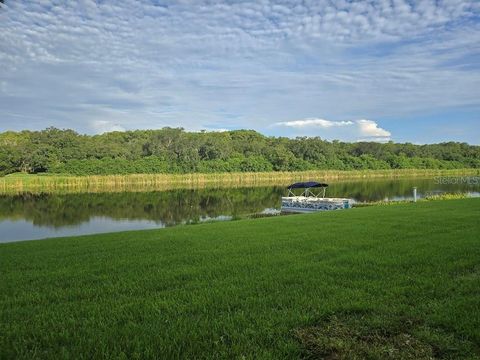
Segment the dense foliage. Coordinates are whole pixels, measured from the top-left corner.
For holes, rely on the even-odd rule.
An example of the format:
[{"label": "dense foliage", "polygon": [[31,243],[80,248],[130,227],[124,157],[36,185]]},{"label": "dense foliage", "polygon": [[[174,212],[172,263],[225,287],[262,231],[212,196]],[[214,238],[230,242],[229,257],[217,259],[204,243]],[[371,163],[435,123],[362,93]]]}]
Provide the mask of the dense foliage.
[{"label": "dense foliage", "polygon": [[317,138],[283,138],[267,137],[249,129],[224,132],[187,132],[179,128],[166,128],[159,130],[143,130],[107,133],[93,136],[81,135],[71,130],[49,128],[42,131],[0,132],[0,174],[19,172],[37,173],[44,172],[83,175],[96,174],[228,172],[291,171],[322,169],[350,170],[355,169],[391,169],[407,168],[430,169],[480,168],[480,147],[455,142],[427,145],[365,142],[349,143],[336,141],[330,142]]}]

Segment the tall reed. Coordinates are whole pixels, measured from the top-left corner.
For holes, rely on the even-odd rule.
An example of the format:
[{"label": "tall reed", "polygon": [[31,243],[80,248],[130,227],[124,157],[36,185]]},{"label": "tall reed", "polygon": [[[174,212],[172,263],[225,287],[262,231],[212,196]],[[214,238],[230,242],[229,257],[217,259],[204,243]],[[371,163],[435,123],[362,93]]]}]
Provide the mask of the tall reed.
[{"label": "tall reed", "polygon": [[144,174],[122,175],[88,176],[46,175],[31,175],[15,174],[0,178],[0,194],[7,194],[28,192],[35,193],[49,193],[60,192],[64,193],[85,192],[109,192],[166,190],[178,188],[237,187],[276,185],[286,185],[292,182],[310,180],[324,181],[353,179],[394,178],[439,176],[455,176],[480,175],[480,169],[431,170],[411,169],[401,169],[399,170],[360,170],[356,171],[324,170],[293,172],[222,173],[216,173],[202,174],[198,173],[188,174]]}]

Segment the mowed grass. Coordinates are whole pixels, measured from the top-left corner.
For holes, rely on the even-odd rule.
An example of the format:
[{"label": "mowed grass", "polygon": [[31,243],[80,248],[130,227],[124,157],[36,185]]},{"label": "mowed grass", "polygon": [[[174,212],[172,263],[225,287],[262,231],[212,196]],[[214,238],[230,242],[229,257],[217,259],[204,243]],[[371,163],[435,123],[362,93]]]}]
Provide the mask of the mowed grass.
[{"label": "mowed grass", "polygon": [[373,359],[479,359],[480,353],[480,199],[464,199],[362,208],[343,211],[237,221],[153,230],[15,243],[0,245],[0,358],[72,358],[79,359],[106,358],[213,359],[217,358],[278,359],[282,358]]}]

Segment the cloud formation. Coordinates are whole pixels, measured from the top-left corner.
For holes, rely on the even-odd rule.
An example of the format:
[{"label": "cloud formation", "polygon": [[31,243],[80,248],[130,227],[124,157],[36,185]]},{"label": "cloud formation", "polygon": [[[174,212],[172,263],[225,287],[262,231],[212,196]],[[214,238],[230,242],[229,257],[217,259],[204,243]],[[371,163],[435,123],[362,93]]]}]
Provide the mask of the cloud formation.
[{"label": "cloud formation", "polygon": [[375,121],[365,119],[342,121],[336,121],[314,118],[309,119],[281,122],[274,124],[274,126],[291,128],[295,136],[319,136],[323,138],[331,140],[336,139],[341,139],[351,141],[366,141],[385,142],[390,140],[391,136],[390,132],[380,127]]},{"label": "cloud formation", "polygon": [[434,110],[480,107],[479,95],[480,81],[478,58],[480,38],[480,2],[473,0],[421,1],[385,0],[356,2],[319,0],[298,2],[293,0],[230,1],[161,1],[145,0],[65,1],[61,0],[21,1],[6,0],[0,11],[0,130],[53,126],[74,128],[82,132],[103,132],[98,120],[126,129],[182,126],[191,130],[211,128],[251,128],[268,132],[272,123],[318,116],[329,118],[383,118],[409,116]]},{"label": "cloud formation", "polygon": [[126,130],[124,127],[112,122],[108,120],[94,120],[90,122],[91,129],[92,128],[93,129],[95,133],[101,134],[107,132],[120,131],[122,132]]},{"label": "cloud formation", "polygon": [[276,123],[276,125],[283,126],[298,128],[313,127],[311,126],[323,128],[339,127],[344,126],[353,125],[353,121],[332,121],[323,119],[315,118],[310,118],[312,119],[299,120],[282,122]]},{"label": "cloud formation", "polygon": [[387,138],[391,136],[390,132],[379,127],[377,123],[371,120],[367,120],[363,119],[361,120],[357,120],[356,123],[360,130],[360,134],[366,137],[380,138],[385,137]]}]

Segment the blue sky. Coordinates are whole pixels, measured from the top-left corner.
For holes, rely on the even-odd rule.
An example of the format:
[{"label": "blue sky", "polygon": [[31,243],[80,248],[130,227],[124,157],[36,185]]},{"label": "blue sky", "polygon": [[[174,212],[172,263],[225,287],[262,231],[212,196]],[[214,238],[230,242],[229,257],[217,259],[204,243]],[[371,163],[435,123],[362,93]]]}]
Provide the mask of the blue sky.
[{"label": "blue sky", "polygon": [[6,0],[0,11],[0,130],[42,129],[51,126],[74,129],[89,134],[115,130],[152,129],[170,126],[195,131],[205,129],[211,131],[246,128],[277,136],[319,136],[326,139],[389,141],[428,143],[452,140],[480,144],[480,2],[473,0],[369,1],[315,0],[251,1],[69,0]]}]

